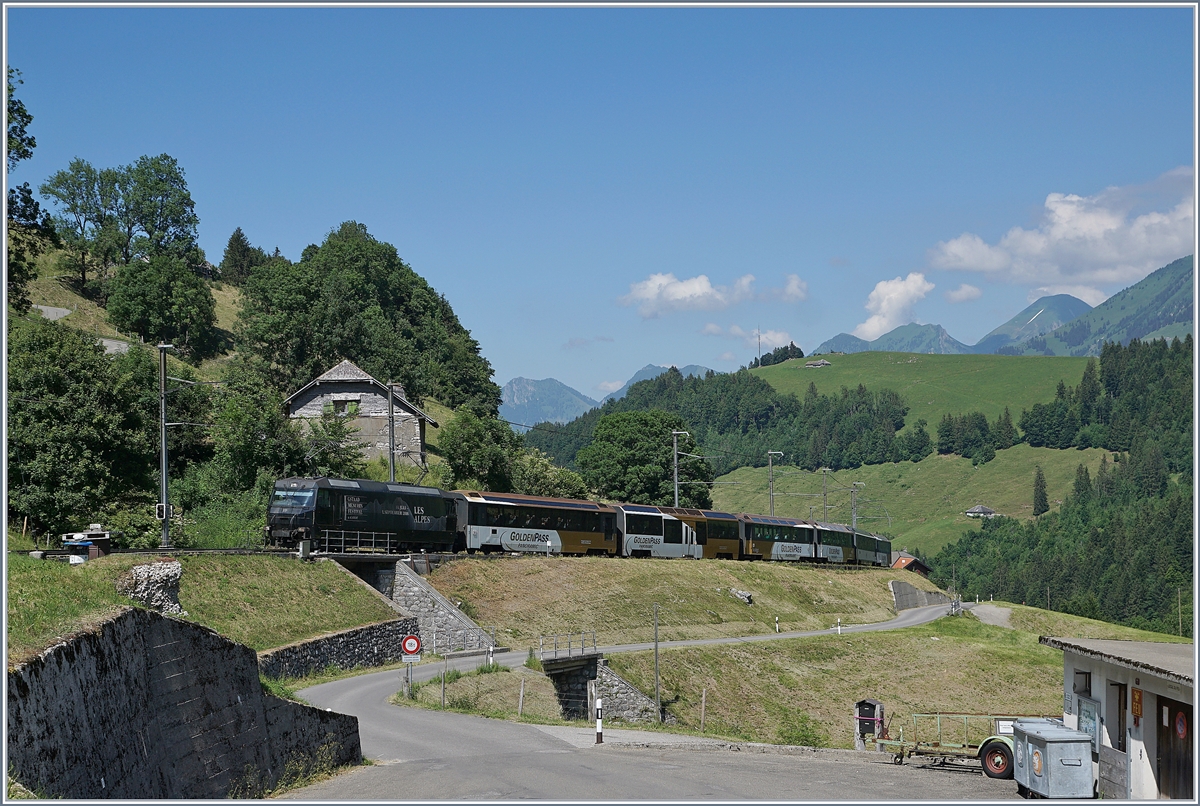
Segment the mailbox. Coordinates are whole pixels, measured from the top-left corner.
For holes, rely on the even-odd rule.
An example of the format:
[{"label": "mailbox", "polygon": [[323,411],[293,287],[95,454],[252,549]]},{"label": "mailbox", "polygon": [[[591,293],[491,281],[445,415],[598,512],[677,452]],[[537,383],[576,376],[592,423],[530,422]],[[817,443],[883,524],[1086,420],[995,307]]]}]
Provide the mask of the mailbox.
[{"label": "mailbox", "polygon": [[856,703],[856,735],[860,737],[871,737],[878,738],[882,736],[884,715],[884,703],[874,699],[864,699]]},{"label": "mailbox", "polygon": [[1060,722],[1046,719],[1020,719],[1013,725],[1014,757],[1014,777],[1021,795],[1027,797],[1033,795],[1045,798],[1093,798],[1095,789],[1092,756],[1092,738],[1089,734],[1065,727]]}]

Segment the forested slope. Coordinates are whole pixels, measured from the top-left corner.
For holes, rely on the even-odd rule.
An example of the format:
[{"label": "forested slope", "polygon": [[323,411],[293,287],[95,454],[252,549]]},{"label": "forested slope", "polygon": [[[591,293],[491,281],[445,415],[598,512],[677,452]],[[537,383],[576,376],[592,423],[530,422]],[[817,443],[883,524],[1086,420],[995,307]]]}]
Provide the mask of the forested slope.
[{"label": "forested slope", "polygon": [[1190,335],[1184,340],[1105,344],[1098,369],[1090,363],[1078,388],[1061,388],[1053,403],[1036,405],[1020,418],[1030,443],[1062,448],[1098,445],[1114,452],[1114,465],[1104,460],[1094,477],[1081,464],[1072,490],[1059,509],[1026,524],[1006,517],[988,521],[932,558],[933,578],[944,585],[954,578],[965,593],[1040,604],[1075,614],[1164,631],[1178,630],[1182,612],[1184,634],[1189,634],[1193,576],[1192,375],[1193,341]]}]

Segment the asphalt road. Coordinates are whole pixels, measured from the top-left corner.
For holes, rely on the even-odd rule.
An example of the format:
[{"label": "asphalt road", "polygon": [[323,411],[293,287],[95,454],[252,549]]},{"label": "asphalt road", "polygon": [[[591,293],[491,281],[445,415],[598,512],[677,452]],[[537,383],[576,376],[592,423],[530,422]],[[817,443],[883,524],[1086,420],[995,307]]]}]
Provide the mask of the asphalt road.
[{"label": "asphalt road", "polygon": [[[455,799],[640,800],[923,800],[1002,799],[1017,798],[1014,782],[990,780],[977,771],[892,764],[889,756],[872,753],[729,744],[703,738],[608,728],[603,745],[596,745],[593,729],[522,724],[458,714],[392,706],[386,700],[401,687],[401,672],[392,670],[321,684],[299,692],[312,705],[358,716],[363,754],[375,763],[285,795],[285,799],[354,801]],[[843,632],[897,629],[931,621],[947,613],[946,605],[904,611],[893,621],[843,628]],[[660,642],[660,648],[752,642],[832,633],[824,630],[749,637]],[[444,666],[440,663],[414,667],[414,680],[434,678]],[[526,661],[524,652],[497,654],[495,661],[515,668]],[[478,656],[451,660],[449,668],[472,669],[480,663]],[[602,647],[604,653],[650,649],[652,643]]]}]

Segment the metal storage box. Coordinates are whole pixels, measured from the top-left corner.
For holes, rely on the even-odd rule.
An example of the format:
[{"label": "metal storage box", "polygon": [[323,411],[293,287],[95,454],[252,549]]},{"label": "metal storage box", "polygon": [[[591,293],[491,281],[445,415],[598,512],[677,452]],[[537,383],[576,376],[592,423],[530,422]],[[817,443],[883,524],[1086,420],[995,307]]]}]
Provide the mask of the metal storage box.
[{"label": "metal storage box", "polygon": [[1094,780],[1092,756],[1092,739],[1089,734],[1067,728],[1059,722],[1045,719],[1022,719],[1014,722],[1014,778],[1022,795],[1034,794],[1047,798],[1092,798],[1094,794]]}]

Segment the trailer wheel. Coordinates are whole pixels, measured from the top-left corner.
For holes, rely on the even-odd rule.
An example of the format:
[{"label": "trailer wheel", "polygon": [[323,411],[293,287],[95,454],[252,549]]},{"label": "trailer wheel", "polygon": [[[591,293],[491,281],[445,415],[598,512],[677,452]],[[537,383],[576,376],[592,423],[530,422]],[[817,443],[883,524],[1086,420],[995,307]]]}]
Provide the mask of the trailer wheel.
[{"label": "trailer wheel", "polygon": [[903,754],[901,753],[899,754],[895,754],[893,758],[893,763],[896,765],[903,765]]},{"label": "trailer wheel", "polygon": [[985,746],[981,752],[981,758],[984,772],[989,777],[995,779],[1008,779],[1013,777],[1012,760],[1012,753],[1004,742],[995,741]]}]

